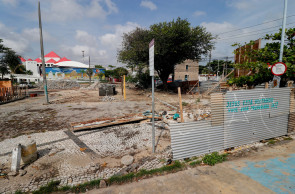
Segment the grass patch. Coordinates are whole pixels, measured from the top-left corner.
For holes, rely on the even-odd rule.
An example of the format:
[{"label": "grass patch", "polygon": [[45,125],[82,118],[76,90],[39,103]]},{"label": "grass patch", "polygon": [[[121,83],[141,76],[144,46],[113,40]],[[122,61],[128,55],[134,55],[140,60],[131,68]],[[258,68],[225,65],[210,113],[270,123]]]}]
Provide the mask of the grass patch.
[{"label": "grass patch", "polygon": [[207,164],[211,166],[214,166],[215,164],[220,163],[224,161],[226,161],[227,157],[227,154],[222,154],[221,156],[218,152],[214,152],[210,154],[206,154],[204,158],[203,157],[203,161],[206,165]]},{"label": "grass patch", "polygon": [[125,175],[119,176],[115,175],[109,178],[107,182],[108,182],[110,186],[112,184],[115,183],[119,184],[127,182],[131,182],[135,176],[135,174],[134,173],[130,173]]},{"label": "grass patch", "polygon": [[293,140],[293,138],[289,137],[284,137],[284,140]]},{"label": "grass patch", "polygon": [[276,141],[272,139],[268,141],[269,142],[267,143],[272,145],[276,143]]},{"label": "grass patch", "polygon": [[191,162],[188,164],[192,167],[194,167],[201,164],[202,160],[197,160],[192,162]]},{"label": "grass patch", "polygon": [[45,194],[54,192],[58,191],[58,186],[60,183],[60,181],[52,181],[47,184],[48,185],[42,186],[40,187],[39,190],[31,192],[34,194]]},{"label": "grass patch", "polygon": [[[106,180],[107,184],[109,185],[116,184],[120,184],[128,182],[132,182],[135,178],[141,178],[147,175],[153,175],[160,174],[166,172],[174,172],[180,170],[184,167],[184,165],[178,161],[175,161],[172,165],[164,166],[160,168],[149,170],[147,170],[143,169],[136,173],[130,173],[125,175],[119,176],[115,175]],[[94,180],[89,182],[88,182],[74,186],[68,186],[58,187],[60,183],[60,181],[53,181],[44,186],[41,187],[36,191],[31,192],[34,194],[47,194],[55,192],[65,192],[69,191],[74,193],[78,193],[85,192],[88,190],[95,188],[99,188],[100,180]],[[24,192],[18,191],[14,193],[17,194],[21,194]]]},{"label": "grass patch", "polygon": [[186,106],[190,103],[185,102],[182,102],[182,106]]}]

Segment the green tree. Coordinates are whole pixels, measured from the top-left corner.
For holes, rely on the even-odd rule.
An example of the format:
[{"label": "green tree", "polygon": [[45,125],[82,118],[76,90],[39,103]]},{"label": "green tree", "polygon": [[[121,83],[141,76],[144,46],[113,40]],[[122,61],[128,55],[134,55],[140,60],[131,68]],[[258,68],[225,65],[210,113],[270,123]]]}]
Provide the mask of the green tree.
[{"label": "green tree", "polygon": [[91,76],[93,75],[93,71],[92,68],[87,68],[86,73],[88,75],[89,79],[89,84],[91,84]]},{"label": "green tree", "polygon": [[151,25],[149,29],[142,29],[138,28],[131,32],[123,35],[122,49],[118,53],[118,62],[126,63],[128,67],[137,66],[141,63],[148,67],[149,57],[149,51],[148,44],[154,37],[155,41],[155,69],[158,73],[160,78],[163,82],[165,90],[167,87],[168,76],[174,72],[174,68],[177,64],[182,63],[185,59],[199,60],[202,55],[207,55],[208,51],[212,49],[214,44],[213,42],[214,38],[211,33],[207,32],[205,28],[198,26],[193,28],[186,19],[177,18],[179,19],[168,22],[161,22],[157,24]]},{"label": "green tree", "polygon": [[11,49],[6,47],[2,44],[3,40],[1,38],[0,40],[0,72],[2,75],[2,80],[4,76],[4,75],[9,73],[9,68],[12,73],[25,73],[25,68],[21,63],[19,56],[16,53],[16,52]]},{"label": "green tree", "polygon": [[10,49],[9,48],[5,54],[4,59],[4,61],[3,59],[4,64],[8,65],[8,66],[10,69],[12,73],[16,73],[20,74],[21,73],[25,73],[25,68],[21,63],[21,59],[20,61],[19,55],[16,54],[16,52]]},{"label": "green tree", "polygon": [[119,67],[115,69],[114,68],[113,73],[114,77],[119,78],[123,76],[123,75],[127,75],[128,74],[128,70],[126,68],[122,67]]},{"label": "green tree", "polygon": [[214,74],[216,73],[217,75],[217,71],[219,71],[218,75],[222,75],[224,69],[232,69],[234,66],[232,61],[217,60],[213,60],[213,61],[209,63],[208,62],[206,66],[209,71],[210,68],[210,73],[214,73]]},{"label": "green tree", "polygon": [[95,68],[100,69],[106,69],[101,65],[95,65]]},{"label": "green tree", "polygon": [[[278,62],[279,58],[280,48],[280,44],[282,29],[278,33],[272,34],[266,34],[264,39],[269,41],[264,47],[258,50],[246,50],[245,55],[246,57],[251,58],[257,60],[254,62],[246,62],[242,64],[235,64],[235,68],[239,68],[250,69],[255,74],[250,76],[243,76],[240,78],[233,78],[228,81],[229,84],[236,84],[240,86],[244,84],[251,85],[257,85],[262,83],[271,81],[273,78],[271,71],[268,67],[268,65],[272,65],[277,62]],[[287,40],[284,46],[283,58],[283,62],[287,65],[287,71],[281,78],[280,86],[284,86],[288,80],[295,80],[295,54],[294,56],[295,50],[295,28],[286,29],[285,37]],[[253,44],[255,42],[251,40],[249,44]],[[240,46],[240,44],[235,44],[232,46]]]},{"label": "green tree", "polygon": [[108,65],[108,66],[111,70],[116,67],[112,65]]}]

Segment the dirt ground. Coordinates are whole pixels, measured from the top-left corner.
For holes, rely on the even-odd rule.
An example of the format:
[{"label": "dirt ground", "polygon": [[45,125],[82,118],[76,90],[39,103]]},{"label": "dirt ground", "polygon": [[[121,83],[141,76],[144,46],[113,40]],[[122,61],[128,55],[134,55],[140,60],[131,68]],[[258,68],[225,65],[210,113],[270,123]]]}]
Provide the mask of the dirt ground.
[{"label": "dirt ground", "polygon": [[[21,135],[37,132],[54,131],[69,128],[69,124],[75,122],[79,122],[106,117],[119,117],[134,113],[142,113],[147,110],[151,110],[152,104],[151,91],[135,89],[134,87],[127,87],[126,93],[127,99],[124,101],[119,84],[116,89],[118,94],[114,96],[115,100],[111,102],[103,102],[97,90],[85,90],[80,89],[72,90],[49,90],[49,98],[50,104],[45,104],[45,97],[42,95],[39,96],[1,105],[0,108],[0,141]],[[156,101],[155,106],[156,113],[157,112],[174,110],[170,106],[164,105],[163,101],[175,107],[179,107],[178,95],[175,93],[163,92],[155,92]],[[188,103],[183,108],[188,111],[195,110],[198,106],[197,97],[190,95],[182,95],[182,101]],[[162,101],[161,103],[158,99]]]}]

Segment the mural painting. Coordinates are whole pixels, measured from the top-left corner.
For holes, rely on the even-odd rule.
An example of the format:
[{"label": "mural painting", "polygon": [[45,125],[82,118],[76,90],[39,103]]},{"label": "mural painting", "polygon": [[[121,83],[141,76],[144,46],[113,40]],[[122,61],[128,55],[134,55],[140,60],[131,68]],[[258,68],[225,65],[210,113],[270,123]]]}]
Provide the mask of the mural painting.
[{"label": "mural painting", "polygon": [[[76,79],[78,80],[89,79],[89,76],[85,73],[87,72],[87,68],[68,68],[50,67],[46,67],[46,75],[48,79]],[[105,74],[105,69],[97,69],[93,68],[92,71],[93,71],[91,79],[105,79],[104,72]]]}]

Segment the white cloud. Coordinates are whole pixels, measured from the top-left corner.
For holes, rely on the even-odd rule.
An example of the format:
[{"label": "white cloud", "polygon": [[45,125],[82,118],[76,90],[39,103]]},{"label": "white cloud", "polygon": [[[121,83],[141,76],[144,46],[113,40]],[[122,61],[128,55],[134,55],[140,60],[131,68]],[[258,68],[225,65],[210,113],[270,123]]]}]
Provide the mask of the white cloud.
[{"label": "white cloud", "polygon": [[18,0],[1,0],[2,3],[8,5],[14,6],[14,7],[18,5]]},{"label": "white cloud", "polygon": [[127,22],[124,26],[120,24],[111,27],[115,31],[112,33],[107,33],[97,37],[94,36],[85,31],[79,30],[76,31],[75,38],[78,42],[75,46],[65,45],[60,46],[60,51],[63,55],[67,56],[72,60],[82,61],[82,50],[85,54],[85,63],[88,64],[88,57],[90,54],[91,60],[91,64],[98,64],[107,65],[111,64],[113,65],[117,65],[117,51],[120,47],[122,42],[122,35],[133,30],[140,25],[131,22]]},{"label": "white cloud", "polygon": [[[30,28],[25,28],[22,33],[22,37],[26,38],[27,40],[35,42],[39,42],[40,40],[39,28],[35,28],[29,29]],[[53,41],[55,40],[47,31],[43,30],[42,29],[43,39],[45,41]]]},{"label": "white cloud", "polygon": [[116,50],[120,48],[122,42],[122,38],[123,34],[129,32],[133,30],[137,27],[139,27],[139,25],[135,23],[131,22],[127,22],[126,25],[116,25],[114,26],[115,32],[113,33],[108,33],[100,37],[101,44],[108,47],[113,49],[114,52],[116,52]]},{"label": "white cloud", "polygon": [[[76,0],[46,0],[42,6],[44,15],[44,20],[48,21],[57,22],[62,21],[77,20],[81,20],[84,18],[95,18],[104,19],[109,15],[113,13],[118,13],[118,9],[115,3],[114,3],[110,0],[91,0],[88,4],[83,1],[85,3],[81,4],[82,1]],[[47,6],[47,9],[43,8]]]},{"label": "white cloud", "polygon": [[151,10],[152,10],[152,11],[157,9],[157,7],[152,1],[144,0],[143,2],[142,0],[140,6],[145,7]]},{"label": "white cloud", "polygon": [[5,25],[0,22],[0,36],[3,41],[3,43],[5,46],[10,48],[17,52],[17,53],[21,55],[25,53],[30,51],[31,49],[29,40],[28,40],[25,38],[20,34],[16,33],[9,27]]},{"label": "white cloud", "polygon": [[88,34],[88,32],[80,30],[77,30],[76,32],[75,39],[80,43],[92,46],[96,46],[97,44],[97,38],[95,36]]},{"label": "white cloud", "polygon": [[114,12],[112,13],[118,13],[118,9],[115,3],[114,3],[110,0],[105,0],[105,2],[109,10],[109,14],[110,13]]},{"label": "white cloud", "polygon": [[214,34],[218,34],[232,30],[235,28],[233,25],[227,22],[220,23],[210,22],[208,23],[204,22],[200,24],[202,25],[200,26],[204,26],[207,30],[208,31]]},{"label": "white cloud", "polygon": [[202,16],[202,15],[206,15],[206,12],[202,11],[195,11],[193,14],[195,17]]}]

